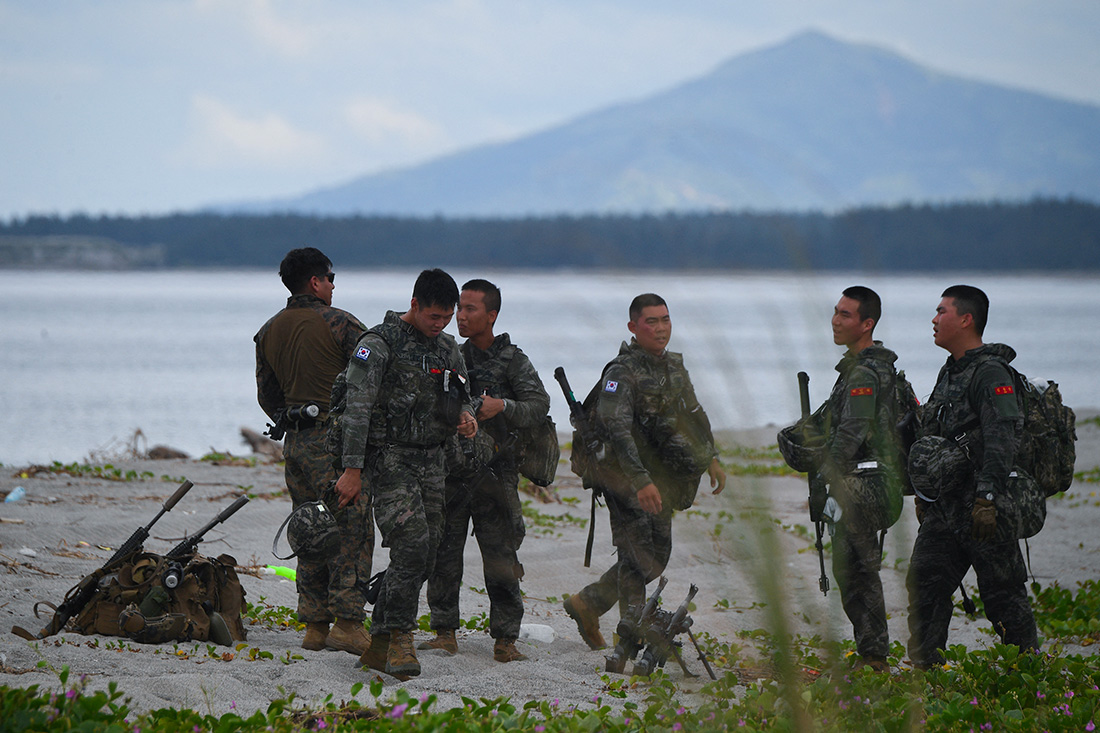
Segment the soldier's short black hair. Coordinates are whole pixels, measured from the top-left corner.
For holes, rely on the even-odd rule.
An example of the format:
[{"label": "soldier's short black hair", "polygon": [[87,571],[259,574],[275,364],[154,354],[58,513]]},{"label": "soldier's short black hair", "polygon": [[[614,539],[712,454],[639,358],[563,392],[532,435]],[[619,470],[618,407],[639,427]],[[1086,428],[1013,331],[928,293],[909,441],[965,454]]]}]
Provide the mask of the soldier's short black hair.
[{"label": "soldier's short black hair", "polygon": [[482,293],[485,306],[487,311],[495,311],[499,313],[501,305],[501,293],[498,287],[484,279],[471,279],[462,286],[462,290],[469,290]]},{"label": "soldier's short black hair", "polygon": [[941,298],[953,298],[957,314],[972,314],[976,334],[980,337],[983,333],[988,319],[989,300],[987,295],[977,287],[966,285],[956,285],[948,288],[942,293]]},{"label": "soldier's short black hair", "polygon": [[629,320],[634,323],[640,315],[645,307],[664,306],[667,308],[667,302],[660,296],[653,293],[645,293],[635,297],[632,301],[629,308]]},{"label": "soldier's short black hair", "polygon": [[842,295],[851,299],[857,301],[860,320],[872,319],[876,327],[881,317],[881,300],[878,294],[870,288],[863,286],[852,286],[843,290]]},{"label": "soldier's short black hair", "polygon": [[291,250],[286,255],[280,265],[279,275],[283,283],[292,294],[298,294],[304,292],[311,278],[315,276],[321,278],[325,277],[330,270],[332,265],[331,261],[319,250],[313,247],[305,247]]},{"label": "soldier's short black hair", "polygon": [[458,288],[453,278],[441,269],[435,268],[422,271],[414,284],[413,295],[420,308],[438,307],[447,308],[454,308],[459,298]]}]

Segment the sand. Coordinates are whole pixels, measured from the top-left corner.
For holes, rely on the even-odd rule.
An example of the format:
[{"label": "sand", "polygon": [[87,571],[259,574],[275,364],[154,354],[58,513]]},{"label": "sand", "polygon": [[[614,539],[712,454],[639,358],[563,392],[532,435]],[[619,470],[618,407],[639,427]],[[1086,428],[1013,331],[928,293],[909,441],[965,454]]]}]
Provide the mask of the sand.
[{"label": "sand", "polygon": [[[553,641],[520,641],[530,660],[501,664],[492,660],[492,640],[482,631],[459,631],[459,655],[421,651],[422,675],[405,683],[359,668],[356,657],[346,652],[301,650],[302,631],[249,626],[246,645],[227,661],[207,654],[207,644],[144,645],[113,637],[85,636],[69,632],[31,643],[9,633],[14,624],[37,632],[49,618],[35,619],[32,608],[37,601],[60,602],[67,590],[111,556],[109,551],[152,518],[184,476],[196,487],[154,527],[146,549],[162,553],[209,521],[243,491],[259,495],[203,542],[204,555],[232,554],[243,567],[242,582],[250,602],[295,607],[294,584],[272,575],[247,574],[263,564],[284,564],[271,556],[271,540],[290,507],[278,464],[220,465],[197,460],[123,461],[118,469],[152,473],[153,478],[123,482],[53,473],[22,477],[17,466],[0,470],[0,494],[23,485],[27,497],[0,508],[0,685],[60,688],[56,673],[67,665],[73,675],[87,675],[92,690],[116,681],[134,709],[187,708],[218,715],[233,711],[245,716],[292,692],[302,706],[350,699],[352,685],[382,679],[384,700],[402,686],[413,696],[438,695],[437,708],[459,706],[463,697],[558,701],[559,706],[593,707],[595,698],[614,706],[644,699],[644,684],[629,690],[625,699],[607,696],[603,652],[589,650],[561,606],[563,595],[577,592],[613,563],[606,508],[598,510],[593,568],[582,567],[587,530],[577,520],[530,527],[520,555],[525,567],[525,624],[553,629]],[[796,633],[833,638],[851,638],[835,587],[824,597],[818,589],[818,560],[807,530],[805,482],[800,478],[736,476],[719,497],[703,487],[692,510],[677,515],[664,607],[678,606],[692,583],[698,585],[693,629],[724,641],[736,641],[740,630],[788,628]],[[1051,502],[1045,529],[1029,542],[1032,573],[1040,583],[1068,586],[1100,575],[1100,501],[1096,484],[1083,483]],[[888,535],[883,572],[892,640],[907,640],[904,575],[917,524],[910,506]],[[588,520],[589,497],[564,463],[555,486],[559,502],[534,505],[542,515]],[[473,538],[467,543],[461,609],[464,620],[488,612],[479,556]],[[955,614],[949,643],[979,648],[993,644],[988,622]],[[745,462],[732,449],[774,445],[775,426],[722,434],[726,461]],[[1100,466],[1100,429],[1094,421],[1078,427],[1078,471]],[[685,653],[688,668],[702,677],[689,678],[671,661],[667,669],[688,706],[706,678],[701,662]],[[601,622],[608,640],[618,620],[614,609]],[[355,696],[362,705],[373,702],[368,683]],[[376,548],[375,570],[386,566],[386,549]],[[965,582],[975,594],[973,574]],[[420,614],[429,612],[422,595]],[[1091,651],[1068,645],[1072,653]],[[417,631],[417,642],[431,636]]]}]

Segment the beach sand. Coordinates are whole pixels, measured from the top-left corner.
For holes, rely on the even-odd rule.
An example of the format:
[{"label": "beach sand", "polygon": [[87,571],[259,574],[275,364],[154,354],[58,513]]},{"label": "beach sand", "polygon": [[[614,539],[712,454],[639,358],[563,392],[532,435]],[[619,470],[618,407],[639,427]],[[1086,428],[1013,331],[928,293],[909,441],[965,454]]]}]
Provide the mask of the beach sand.
[{"label": "beach sand", "polygon": [[[423,674],[405,683],[358,667],[356,657],[345,652],[301,650],[302,631],[250,625],[244,650],[216,647],[217,654],[234,652],[230,661],[208,655],[206,643],[144,645],[113,637],[85,636],[67,631],[33,643],[9,633],[13,624],[37,632],[49,620],[32,615],[36,601],[60,602],[68,589],[104,562],[129,535],[150,520],[184,477],[196,485],[153,529],[145,549],[162,553],[205,524],[243,491],[258,495],[200,545],[204,555],[232,554],[245,570],[241,577],[249,602],[296,607],[294,585],[275,575],[246,574],[260,565],[288,565],[271,556],[271,540],[291,506],[278,464],[222,465],[196,460],[118,462],[122,471],[150,472],[154,479],[118,481],[54,473],[19,476],[20,466],[0,470],[0,494],[23,485],[26,497],[0,507],[0,685],[59,689],[56,672],[67,666],[72,677],[87,675],[90,689],[103,689],[115,681],[134,709],[191,708],[218,716],[233,711],[246,716],[293,692],[300,706],[350,700],[352,685],[382,679],[384,701],[402,686],[416,699],[427,693],[438,695],[437,709],[462,705],[461,697],[556,701],[564,708],[643,701],[646,686],[636,685],[622,699],[607,695],[603,651],[589,651],[560,602],[602,574],[614,561],[605,507],[598,510],[592,568],[582,567],[590,497],[563,462],[555,488],[559,502],[532,504],[549,521],[531,522],[520,555],[524,565],[525,623],[551,628],[555,640],[518,643],[530,660],[501,664],[492,660],[492,641],[484,631],[459,631],[459,655],[420,651]],[[693,509],[677,515],[663,607],[676,608],[692,583],[698,585],[693,630],[752,649],[736,632],[786,627],[795,633],[832,638],[852,638],[835,586],[825,598],[818,589],[818,561],[808,529],[805,480],[794,477],[732,475],[724,493],[715,497],[704,484]],[[1045,529],[1029,542],[1032,572],[1039,583],[1068,586],[1100,576],[1100,493],[1096,484],[1083,482],[1050,503]],[[883,576],[892,640],[907,641],[904,576],[917,524],[910,504],[887,536]],[[478,553],[473,538],[467,542],[461,607],[463,619],[489,613]],[[774,445],[776,426],[721,434],[724,462],[748,462],[736,449]],[[993,644],[988,622],[955,613],[948,642],[978,649]],[[671,659],[666,668],[688,706],[707,677],[693,651],[685,649],[685,664],[700,677],[688,678]],[[1078,472],[1100,465],[1100,428],[1093,422],[1078,426]],[[616,609],[602,619],[602,631],[609,641],[617,623]],[[368,683],[355,696],[361,704],[373,703]],[[386,566],[386,549],[376,548],[375,571]],[[972,573],[965,582],[976,595]],[[429,612],[422,595],[420,614]],[[431,636],[417,631],[417,642]],[[1090,651],[1070,645],[1070,652]]]}]

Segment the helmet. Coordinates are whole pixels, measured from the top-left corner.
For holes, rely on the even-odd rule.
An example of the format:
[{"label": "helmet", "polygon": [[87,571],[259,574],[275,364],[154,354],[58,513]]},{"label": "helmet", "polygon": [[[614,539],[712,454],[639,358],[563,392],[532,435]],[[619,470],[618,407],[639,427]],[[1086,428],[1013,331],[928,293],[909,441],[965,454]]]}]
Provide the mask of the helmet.
[{"label": "helmet", "polygon": [[[314,501],[302,504],[291,513],[280,528],[272,548],[274,554],[281,559],[288,559],[295,556],[307,561],[318,561],[330,558],[337,553],[340,543],[339,531],[335,516],[324,501]],[[292,552],[288,557],[277,556],[276,545],[284,526]]]},{"label": "helmet", "polygon": [[797,424],[783,429],[777,434],[778,447],[785,461],[792,469],[802,472],[809,472],[815,470],[819,464],[822,448],[813,444],[821,441],[806,441],[801,425]]},{"label": "helmet", "polygon": [[955,442],[941,436],[925,436],[916,441],[910,450],[908,467],[910,480],[916,495],[925,501],[934,502],[947,493],[973,482],[974,469],[970,461]]}]

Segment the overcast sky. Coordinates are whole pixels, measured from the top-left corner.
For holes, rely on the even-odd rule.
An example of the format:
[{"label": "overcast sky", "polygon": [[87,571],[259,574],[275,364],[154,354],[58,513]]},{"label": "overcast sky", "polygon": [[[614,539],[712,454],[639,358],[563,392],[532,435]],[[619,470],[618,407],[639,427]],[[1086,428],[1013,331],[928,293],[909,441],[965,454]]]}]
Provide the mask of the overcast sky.
[{"label": "overcast sky", "polygon": [[521,136],[614,103],[643,97],[705,73],[732,56],[777,43],[810,28],[847,40],[882,45],[937,70],[1100,105],[1100,0],[764,0],[537,0],[130,0],[54,2],[0,0],[0,219],[35,213],[160,213],[212,203],[297,194],[369,173],[412,164],[478,144]]}]

